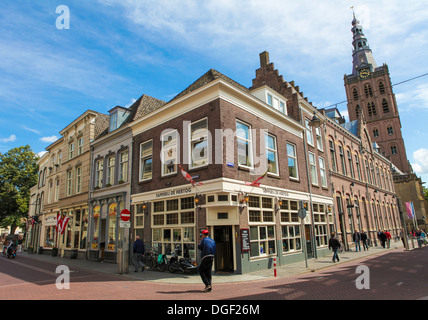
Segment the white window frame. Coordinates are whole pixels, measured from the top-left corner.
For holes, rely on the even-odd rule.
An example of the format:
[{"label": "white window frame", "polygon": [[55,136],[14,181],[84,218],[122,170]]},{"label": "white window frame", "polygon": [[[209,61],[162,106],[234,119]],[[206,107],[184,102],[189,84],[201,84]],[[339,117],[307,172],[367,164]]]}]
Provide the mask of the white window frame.
[{"label": "white window frame", "polygon": [[[139,174],[139,181],[144,181],[151,180],[153,176],[153,139],[145,141],[144,142],[140,144],[140,155]],[[143,178],[146,173],[147,172],[143,172],[144,168],[145,168],[144,164],[146,160],[148,160],[151,159],[151,168],[149,177]],[[143,155],[144,146],[149,144],[151,145],[150,150],[151,150],[148,154]],[[147,150],[149,149],[148,147]]]},{"label": "white window frame", "polygon": [[[207,117],[201,119],[189,124],[188,131],[190,135],[188,150],[189,150],[189,168],[191,169],[208,166],[210,157],[209,151],[208,140],[208,121]],[[193,156],[194,145],[199,142],[205,142],[206,144],[205,153],[204,157],[197,161],[202,161],[204,162],[198,165],[194,165]],[[199,129],[195,131],[195,136],[192,131],[192,127],[197,125],[202,122],[205,122],[205,129]]]},{"label": "white window frame", "polygon": [[[287,164],[289,171],[288,170],[290,179],[298,180],[299,178],[298,162],[297,155],[297,148],[295,144],[288,142],[286,143],[287,151]],[[290,175],[290,171],[289,162],[288,162],[290,158],[294,160],[294,165],[296,169],[296,175],[295,177]],[[290,155],[288,151],[288,146],[291,146],[293,149],[294,155]]]},{"label": "white window frame", "polygon": [[323,142],[321,128],[317,127],[315,129],[316,138],[317,142],[317,146],[318,150],[323,151]]},{"label": "white window frame", "polygon": [[[164,176],[168,176],[173,175],[177,173],[177,171],[179,160],[179,137],[178,130],[174,129],[162,134],[161,139],[162,147],[161,154],[162,166],[161,173],[162,177]],[[166,150],[165,146],[166,140],[165,142],[165,137],[170,136],[172,136],[171,135],[176,137],[171,141],[173,141],[171,145],[168,146],[169,150]],[[166,161],[168,160],[170,159],[174,160],[173,163],[174,169],[170,172],[166,172],[166,168],[167,166]],[[169,154],[170,149],[172,152],[171,157]],[[174,153],[174,149],[175,147],[175,151]],[[166,155],[167,157],[164,156]]]},{"label": "white window frame", "polygon": [[[268,166],[269,165],[268,160],[268,156],[269,152],[275,153],[274,154],[275,160],[275,168],[270,167],[272,168],[268,172],[269,175],[279,176],[279,170],[277,145],[277,141],[276,136],[272,135],[273,134],[266,133],[265,136],[266,160]],[[273,138],[273,145],[274,149],[270,148],[269,147],[268,141],[269,137]],[[274,169],[274,172],[270,171]]]},{"label": "white window frame", "polygon": [[[251,169],[255,168],[254,167],[254,160],[253,149],[252,134],[251,125],[239,120],[236,120],[236,134],[238,155],[238,166],[241,167]],[[244,144],[248,143],[248,153],[247,157],[250,163],[250,167],[246,164],[241,164],[239,158],[239,141],[246,143]],[[238,123],[248,128],[248,140],[244,137],[239,136],[238,129]]]},{"label": "white window frame", "polygon": [[103,159],[98,159],[95,164],[96,168],[95,187],[101,188],[103,183]]},{"label": "white window frame", "polygon": [[76,194],[80,193],[82,191],[81,186],[82,188],[82,166],[78,166],[77,168],[76,166]]},{"label": "white window frame", "polygon": [[314,153],[310,152],[308,152],[309,169],[310,173],[310,180],[312,185],[316,185],[317,186],[319,185],[318,178],[316,162],[316,157]]},{"label": "white window frame", "polygon": [[306,133],[307,143],[312,146],[314,146],[314,142],[313,135],[312,127],[310,125],[309,127],[310,120],[306,119],[305,118]]},{"label": "white window frame", "polygon": [[325,164],[325,159],[323,157],[319,157],[320,174],[321,182],[321,186],[323,187],[327,187],[327,178]]},{"label": "white window frame", "polygon": [[[118,181],[128,182],[128,176],[129,158],[129,154],[128,150],[124,151],[119,154],[119,174]],[[126,159],[125,161],[123,160],[125,153],[126,155]]]},{"label": "white window frame", "polygon": [[114,155],[107,157],[107,169],[106,184],[114,185],[115,183],[115,170],[116,162],[115,155]]}]

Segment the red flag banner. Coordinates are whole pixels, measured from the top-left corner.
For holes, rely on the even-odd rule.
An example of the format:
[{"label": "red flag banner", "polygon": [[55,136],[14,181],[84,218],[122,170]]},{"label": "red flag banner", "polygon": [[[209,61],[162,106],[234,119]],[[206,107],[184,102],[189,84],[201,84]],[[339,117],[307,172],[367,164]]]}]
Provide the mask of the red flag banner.
[{"label": "red flag banner", "polygon": [[258,186],[256,187],[260,186],[260,185],[259,181],[264,178],[267,174],[271,166],[270,164],[268,167],[268,168],[264,174],[258,178],[253,182],[252,183],[246,182],[246,185],[251,186]]},{"label": "red flag banner", "polygon": [[199,182],[195,182],[192,178],[189,173],[188,173],[182,168],[180,164],[178,165],[184,178],[190,183],[193,185],[191,186],[199,186],[203,185],[203,184]]}]

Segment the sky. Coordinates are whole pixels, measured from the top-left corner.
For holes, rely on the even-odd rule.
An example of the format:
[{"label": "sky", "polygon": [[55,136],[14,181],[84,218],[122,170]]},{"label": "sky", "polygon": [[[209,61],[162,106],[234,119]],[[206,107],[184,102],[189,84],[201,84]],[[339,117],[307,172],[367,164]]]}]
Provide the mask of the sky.
[{"label": "sky", "polygon": [[293,81],[318,109],[335,105],[347,117],[346,99],[343,76],[352,72],[352,5],[367,38],[377,65],[387,63],[393,84],[417,78],[394,86],[408,159],[417,175],[428,182],[428,76],[418,77],[428,72],[428,6],[421,0],[340,1],[242,0],[155,0],[72,0],[0,0],[0,154],[17,147],[29,144],[34,152],[40,153],[60,136],[59,132],[88,109],[107,114],[109,110],[117,105],[128,107],[144,93],[167,102],[211,68],[215,69],[243,85],[249,88],[259,65],[259,52],[268,51],[272,62],[286,81]]}]

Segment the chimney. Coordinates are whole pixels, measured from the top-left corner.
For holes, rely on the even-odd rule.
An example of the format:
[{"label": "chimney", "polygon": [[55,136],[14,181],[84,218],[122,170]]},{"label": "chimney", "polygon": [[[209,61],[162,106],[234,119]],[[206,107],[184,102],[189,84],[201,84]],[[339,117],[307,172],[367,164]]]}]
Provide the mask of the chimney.
[{"label": "chimney", "polygon": [[261,67],[266,66],[269,64],[269,53],[267,51],[263,51],[265,52],[260,53],[260,65]]}]

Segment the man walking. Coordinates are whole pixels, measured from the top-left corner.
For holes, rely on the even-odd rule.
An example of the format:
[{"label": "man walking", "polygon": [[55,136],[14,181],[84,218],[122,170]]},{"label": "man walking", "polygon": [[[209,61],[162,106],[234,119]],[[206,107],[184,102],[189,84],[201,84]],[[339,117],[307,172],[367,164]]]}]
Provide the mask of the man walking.
[{"label": "man walking", "polygon": [[340,242],[337,239],[334,232],[332,232],[331,235],[331,237],[329,241],[329,249],[333,249],[333,253],[332,262],[335,263],[336,258],[338,262],[340,261],[339,258],[337,251],[341,246]]},{"label": "man walking", "polygon": [[212,280],[211,271],[213,263],[213,259],[216,252],[216,245],[214,240],[209,237],[209,231],[205,229],[202,232],[202,239],[199,245],[198,244],[198,249],[201,250],[201,255],[202,259],[199,268],[199,273],[203,282],[205,285],[203,292],[210,292],[212,289]]},{"label": "man walking", "polygon": [[364,250],[368,250],[369,248],[368,249],[367,238],[368,240],[365,230],[363,230],[362,229],[361,238],[363,245]]},{"label": "man walking", "polygon": [[142,257],[145,251],[144,243],[141,241],[139,236],[137,234],[136,239],[133,245],[133,250],[134,258],[133,256],[134,262],[134,268],[135,268],[134,272],[138,272],[138,268],[139,266],[143,269],[141,270],[144,271],[144,263],[140,260],[142,260]]},{"label": "man walking", "polygon": [[356,252],[361,251],[360,243],[361,239],[361,234],[357,231],[359,230],[355,230],[354,234],[353,235],[353,240],[355,244],[356,250]]}]

